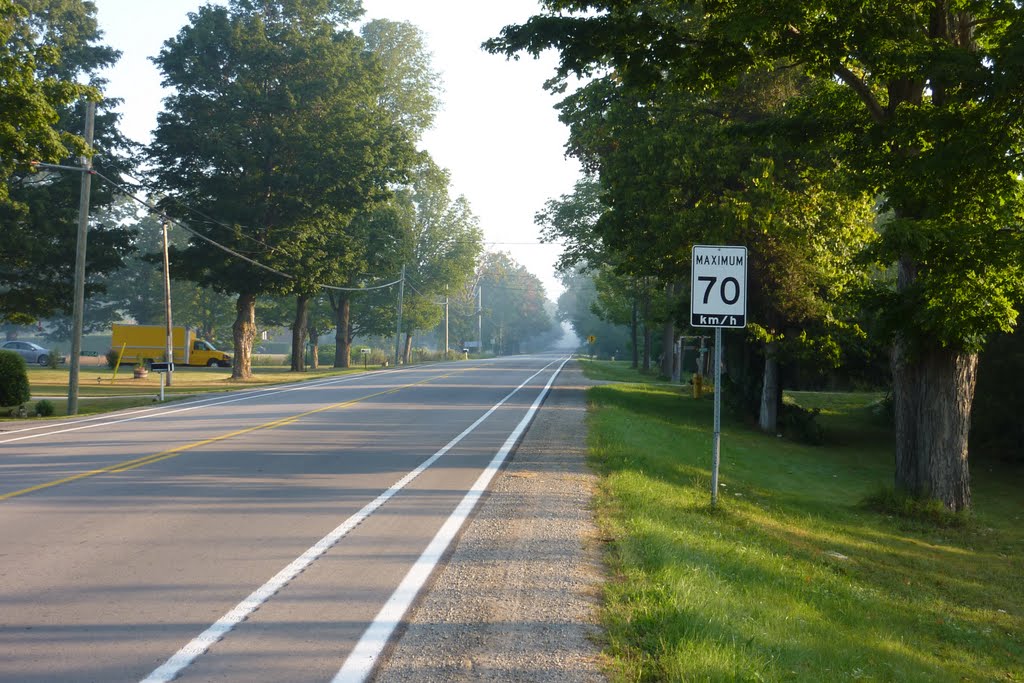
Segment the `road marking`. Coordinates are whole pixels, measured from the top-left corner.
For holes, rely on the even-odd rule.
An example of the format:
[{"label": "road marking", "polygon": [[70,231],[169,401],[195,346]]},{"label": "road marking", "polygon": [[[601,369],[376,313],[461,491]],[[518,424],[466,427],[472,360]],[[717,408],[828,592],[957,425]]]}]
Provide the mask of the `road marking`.
[{"label": "road marking", "polygon": [[[183,647],[144,679],[141,683],[169,683],[196,659],[248,617],[343,538],[460,442],[532,380],[546,371],[553,363],[549,363],[522,383],[438,451],[321,539],[203,632]],[[538,398],[531,411],[540,403]],[[550,380],[542,395],[550,387]],[[524,425],[521,421],[517,431]]]},{"label": "road marking", "polygon": [[[77,426],[8,439],[0,440],[0,445],[15,442],[82,430],[108,426],[133,421],[192,411],[202,407],[213,407],[311,388],[347,383],[366,378],[365,374],[327,378],[323,380],[312,380],[285,386],[287,388],[275,387],[256,388],[233,393],[233,397],[223,399],[216,397],[197,399],[183,406],[171,409],[149,408],[126,414],[135,416],[101,422],[95,421],[108,419],[104,416],[83,419],[70,423]],[[3,434],[15,434],[49,428],[53,425],[39,425],[10,431]],[[427,368],[417,366],[390,371],[390,374]]]},{"label": "road marking", "polygon": [[179,446],[156,453],[59,479],[0,495],[0,501],[6,500],[98,475],[120,473],[178,456],[188,451],[201,447],[260,430],[272,429],[291,424],[304,417],[334,409],[338,409],[377,397],[390,394],[435,380],[450,377],[451,374],[433,376],[417,382],[367,395],[359,398],[325,406],[301,413],[203,440]]},{"label": "road marking", "polygon": [[361,683],[368,678],[396,628],[442,558],[447,549],[467,520],[493,478],[528,427],[557,377],[571,357],[562,361],[523,418],[510,435],[417,560],[364,633],[333,679],[331,683]]}]

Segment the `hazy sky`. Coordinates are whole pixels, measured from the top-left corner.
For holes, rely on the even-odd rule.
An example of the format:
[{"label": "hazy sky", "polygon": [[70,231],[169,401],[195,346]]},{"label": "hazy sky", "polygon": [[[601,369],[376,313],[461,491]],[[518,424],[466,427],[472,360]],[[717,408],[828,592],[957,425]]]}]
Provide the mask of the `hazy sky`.
[{"label": "hazy sky", "polygon": [[[537,61],[527,58],[516,62],[482,52],[480,44],[508,24],[521,22],[539,10],[535,0],[363,0],[367,19],[383,18],[414,23],[425,33],[435,69],[442,74],[444,107],[422,144],[439,164],[451,171],[454,195],[464,194],[479,217],[490,250],[505,251],[541,279],[553,300],[561,290],[552,268],[560,249],[552,245],[539,245],[533,217],[548,199],[570,192],[579,174],[578,164],[563,157],[567,131],[558,121],[553,106],[557,100],[542,90],[542,83],[554,73],[555,55]],[[148,141],[165,93],[159,85],[160,75],[149,60],[187,21],[187,13],[206,3],[193,0],[95,0],[106,43],[124,52],[120,63],[106,74],[110,81],[108,94],[124,100],[122,107],[124,132],[138,141]]]}]

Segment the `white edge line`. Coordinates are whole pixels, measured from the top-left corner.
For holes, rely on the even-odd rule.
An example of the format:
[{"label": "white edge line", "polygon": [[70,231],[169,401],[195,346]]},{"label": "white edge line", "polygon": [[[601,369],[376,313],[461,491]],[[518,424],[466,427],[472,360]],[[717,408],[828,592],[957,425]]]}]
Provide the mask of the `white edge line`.
[{"label": "white edge line", "polygon": [[364,633],[333,679],[331,683],[362,683],[370,676],[380,655],[407,611],[444,555],[447,549],[469,517],[491,481],[530,423],[560,372],[571,356],[558,367],[523,418],[440,529]]},{"label": "white edge line", "polygon": [[[203,632],[183,647],[163,664],[147,676],[141,683],[169,683],[194,661],[314,562],[334,545],[473,431],[487,418],[531,381],[555,363],[549,363],[522,383],[438,451],[321,539]],[[524,426],[522,421],[514,433],[516,439]],[[545,395],[553,380],[554,376],[540,395]],[[530,417],[539,403],[539,398],[531,408]]]},{"label": "white edge line", "polygon": [[[348,375],[322,380],[312,380],[284,386],[287,388],[271,387],[243,391],[244,395],[222,400],[218,397],[204,398],[189,402],[184,406],[169,409],[149,408],[129,413],[130,417],[89,424],[84,423],[103,418],[88,418],[71,424],[80,425],[72,427],[7,439],[0,438],[0,445],[39,438],[145,419],[161,417],[194,410],[204,407],[213,407],[311,388],[347,383],[366,378],[365,374]],[[2,434],[12,434],[46,428],[44,425],[9,431]],[[377,376],[388,376],[400,372],[410,371],[417,368],[410,367]]]},{"label": "white edge line", "polygon": [[[301,381],[297,383],[255,388],[231,392],[232,398],[222,400],[220,396],[190,400],[180,407],[169,409],[162,407],[147,408],[123,414],[135,416],[87,425],[106,418],[105,414],[68,423],[77,426],[3,440],[3,436],[46,429],[55,425],[41,425],[0,432],[0,445],[100,427],[191,411],[201,407],[212,407],[304,389],[352,382],[366,378],[370,375],[385,376],[401,373],[456,364],[457,363],[440,363],[432,365],[408,366],[402,368],[361,374],[336,376],[323,379]],[[494,362],[502,359],[480,359],[479,363]]]}]

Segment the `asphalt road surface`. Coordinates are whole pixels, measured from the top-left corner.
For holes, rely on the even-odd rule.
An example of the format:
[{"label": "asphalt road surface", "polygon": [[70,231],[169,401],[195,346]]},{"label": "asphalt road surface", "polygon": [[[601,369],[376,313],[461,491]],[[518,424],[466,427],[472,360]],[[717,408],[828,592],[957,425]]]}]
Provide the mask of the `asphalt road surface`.
[{"label": "asphalt road surface", "polygon": [[408,368],[235,393],[151,409],[66,422],[8,428],[0,433],[0,682],[159,681],[364,681],[398,625],[532,417],[565,361],[565,356],[539,355]]}]

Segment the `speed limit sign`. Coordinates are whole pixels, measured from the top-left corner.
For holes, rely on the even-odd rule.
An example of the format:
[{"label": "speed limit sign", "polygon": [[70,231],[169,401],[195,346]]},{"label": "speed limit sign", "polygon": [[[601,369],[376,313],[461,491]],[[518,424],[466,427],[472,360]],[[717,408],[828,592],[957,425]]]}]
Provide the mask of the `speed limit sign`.
[{"label": "speed limit sign", "polygon": [[692,249],[691,306],[691,327],[704,327],[744,328],[746,324],[746,295],[747,247],[694,245]]}]

